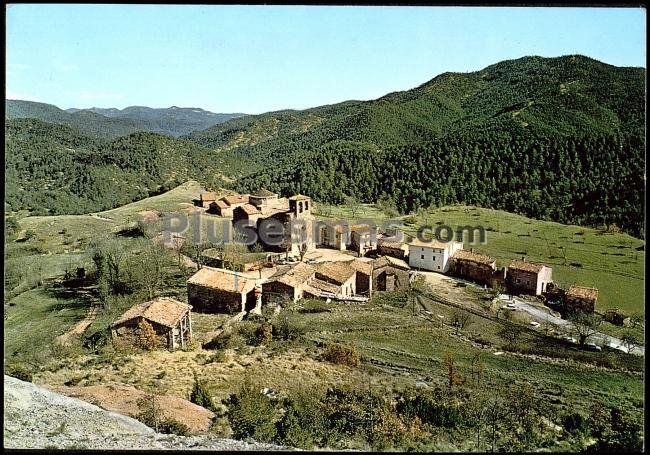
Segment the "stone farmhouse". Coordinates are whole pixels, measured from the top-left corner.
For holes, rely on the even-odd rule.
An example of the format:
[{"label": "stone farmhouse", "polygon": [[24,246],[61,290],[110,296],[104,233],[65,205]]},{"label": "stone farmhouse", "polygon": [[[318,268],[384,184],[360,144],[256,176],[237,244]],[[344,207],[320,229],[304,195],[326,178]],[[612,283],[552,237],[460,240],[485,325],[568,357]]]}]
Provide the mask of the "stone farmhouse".
[{"label": "stone farmhouse", "polygon": [[204,192],[199,195],[198,205],[202,207],[207,209],[210,205],[211,204],[215,202],[216,197],[216,193],[214,192]]},{"label": "stone farmhouse", "polygon": [[261,297],[256,290],[256,281],[238,272],[204,266],[191,277],[187,282],[188,301],[197,312],[234,314],[246,311],[259,311],[261,307]]},{"label": "stone farmhouse", "polygon": [[410,267],[420,270],[425,270],[443,273],[448,273],[450,258],[459,250],[463,248],[462,242],[453,241],[443,242],[433,239],[430,241],[423,241],[416,238],[409,242],[409,251],[408,255]]},{"label": "stone farmhouse", "polygon": [[519,293],[537,295],[542,295],[546,290],[549,283],[552,283],[552,268],[540,263],[528,262],[524,257],[520,260],[516,260],[511,262],[507,269],[506,282],[509,292],[514,293]]},{"label": "stone farmhouse", "polygon": [[449,271],[451,275],[470,280],[488,286],[492,286],[495,280],[495,275],[497,272],[496,260],[486,255],[470,250],[466,250],[460,249],[454,253],[451,259]]},{"label": "stone farmhouse", "polygon": [[215,214],[223,217],[232,218],[234,209],[243,205],[249,203],[249,195],[232,195],[228,196],[225,196],[209,204],[208,209],[208,213]]},{"label": "stone farmhouse", "polygon": [[347,297],[353,296],[357,294],[356,289],[356,278],[357,272],[348,262],[325,262],[318,264],[315,275],[316,279],[336,286],[338,291],[335,294]]},{"label": "stone farmhouse", "polygon": [[407,258],[409,253],[409,245],[403,242],[397,241],[390,238],[380,237],[377,241],[377,251],[380,256],[388,256],[393,257],[397,259],[403,260]]},{"label": "stone farmhouse", "polygon": [[356,283],[355,281],[356,294],[370,298],[372,295],[373,289],[372,272],[373,268],[372,261],[367,258],[358,258],[347,263],[356,271]]},{"label": "stone farmhouse", "polygon": [[162,297],[139,304],[129,309],[111,324],[111,334],[113,339],[127,342],[133,344],[137,342],[138,326],[141,321],[145,321],[150,324],[158,337],[160,345],[172,350],[178,347],[185,347],[187,342],[192,339],[192,329],[191,312],[192,306],[171,298]]},{"label": "stone farmhouse", "polygon": [[287,298],[295,302],[304,297],[305,286],[315,278],[315,268],[305,263],[301,262],[294,266],[288,265],[280,266],[277,272],[268,279],[268,281],[262,283],[262,289],[263,303],[268,304],[275,300],[281,301]]},{"label": "stone farmhouse", "polygon": [[383,256],[372,261],[372,278],[373,288],[377,291],[386,291],[405,290],[409,288],[410,284],[411,269],[405,261],[389,256]]},{"label": "stone farmhouse", "polygon": [[594,313],[598,295],[598,289],[595,288],[571,285],[566,292],[564,301],[565,313],[570,314],[579,311],[587,313]]}]

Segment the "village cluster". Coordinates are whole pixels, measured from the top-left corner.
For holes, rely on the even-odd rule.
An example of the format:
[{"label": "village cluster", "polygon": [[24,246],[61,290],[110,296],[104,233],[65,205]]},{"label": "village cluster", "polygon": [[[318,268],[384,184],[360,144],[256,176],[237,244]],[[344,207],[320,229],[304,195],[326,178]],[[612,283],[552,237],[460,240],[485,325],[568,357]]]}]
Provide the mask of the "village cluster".
[{"label": "village cluster", "polygon": [[261,313],[264,306],[278,308],[288,302],[296,302],[304,298],[358,302],[368,301],[375,292],[409,289],[417,273],[423,271],[445,274],[516,294],[543,296],[563,315],[578,310],[593,314],[598,294],[598,289],[572,285],[566,291],[553,284],[552,267],[522,258],[511,262],[507,267],[498,268],[495,259],[472,249],[464,250],[462,241],[426,241],[416,238],[397,241],[393,232],[377,232],[379,228],[366,225],[333,225],[315,218],[311,212],[313,206],[311,198],[300,194],[285,198],[263,189],[251,194],[238,194],[217,198],[214,192],[203,192],[194,203],[208,215],[230,220],[234,225],[244,220],[251,226],[260,226],[270,218],[284,224],[300,220],[306,228],[300,237],[292,237],[284,245],[271,245],[259,240],[261,249],[268,253],[257,259],[228,267],[220,257],[206,257],[205,263],[187,282],[188,303],[169,298],[159,298],[133,307],[112,324],[112,337],[132,337],[141,321],[148,321],[167,348],[184,347],[192,335],[191,312],[232,314]]}]

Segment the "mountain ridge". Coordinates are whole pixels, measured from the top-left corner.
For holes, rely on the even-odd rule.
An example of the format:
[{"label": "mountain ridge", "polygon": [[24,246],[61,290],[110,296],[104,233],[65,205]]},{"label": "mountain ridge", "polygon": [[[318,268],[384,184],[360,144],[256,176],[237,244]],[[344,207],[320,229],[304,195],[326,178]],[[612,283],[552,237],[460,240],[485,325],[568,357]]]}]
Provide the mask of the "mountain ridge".
[{"label": "mountain ridge", "polygon": [[[212,127],[184,135],[173,142],[152,135],[132,134],[106,148],[117,155],[121,164],[117,170],[110,166],[115,160],[104,153],[95,179],[89,182],[82,170],[62,187],[58,197],[75,188],[89,198],[107,208],[111,199],[107,196],[97,197],[101,174],[112,175],[120,169],[131,174],[130,194],[149,194],[165,182],[178,181],[176,177],[195,178],[208,187],[223,185],[239,191],[252,191],[262,186],[281,194],[305,193],[322,202],[341,204],[350,196],[366,203],[388,198],[400,212],[407,213],[425,207],[463,203],[514,212],[534,218],[594,226],[613,223],[635,236],[644,236],[645,68],[615,67],[587,57],[574,55],[554,58],[528,57],[500,62],[470,73],[443,73],[411,90],[390,93],[371,101],[349,101],[301,110],[284,110],[232,119]],[[7,142],[16,153],[33,146],[33,134],[55,137],[47,147],[67,155],[64,136],[73,132],[55,131],[44,124],[7,122],[12,142]],[[44,199],[30,197],[31,188],[21,194],[7,194],[23,210],[39,199],[46,213],[58,213]],[[146,190],[138,189],[134,178],[144,170],[158,169],[147,177]],[[171,150],[191,164],[174,171],[178,163]],[[33,150],[25,160],[41,159],[42,152]],[[64,204],[66,213],[75,206],[74,198]],[[7,175],[14,175],[12,164],[7,166]],[[227,176],[225,183],[215,176]]]},{"label": "mountain ridge", "polygon": [[31,101],[6,99],[5,114],[7,118],[33,118],[44,121],[72,126],[83,133],[110,139],[141,131],[145,131],[169,135],[176,137],[213,126],[221,122],[246,115],[238,113],[229,114],[215,113],[199,108],[182,108],[175,106],[168,108],[151,108],[144,106],[130,106],[123,109],[111,108],[75,108],[63,109],[51,104]]}]

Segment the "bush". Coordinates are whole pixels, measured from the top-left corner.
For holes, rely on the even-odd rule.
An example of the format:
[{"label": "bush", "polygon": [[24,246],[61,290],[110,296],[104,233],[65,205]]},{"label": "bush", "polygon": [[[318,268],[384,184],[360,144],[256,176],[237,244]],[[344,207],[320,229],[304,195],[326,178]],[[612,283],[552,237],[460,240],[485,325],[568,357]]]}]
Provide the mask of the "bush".
[{"label": "bush", "polygon": [[273,327],[270,323],[266,322],[262,322],[257,328],[255,332],[256,341],[258,345],[263,344],[267,344],[271,342],[273,337],[272,335]]},{"label": "bush", "polygon": [[260,387],[252,383],[248,377],[246,379],[237,393],[230,396],[224,403],[228,406],[227,417],[233,432],[233,437],[237,439],[242,439],[251,438],[260,442],[271,442],[276,436],[276,423],[278,419],[276,410],[270,399],[260,392]]},{"label": "bush", "polygon": [[417,418],[424,423],[436,427],[453,428],[459,426],[462,422],[462,416],[459,407],[455,405],[455,401],[445,393],[432,394],[428,392],[420,391],[407,391],[398,398],[397,410],[398,414],[402,415],[409,420]]},{"label": "bush", "polygon": [[159,423],[158,429],[160,433],[169,434],[174,434],[182,436],[187,436],[190,434],[190,430],[188,426],[174,419],[170,418],[166,418]]},{"label": "bush", "polygon": [[331,344],[326,347],[323,357],[325,360],[335,364],[346,365],[352,367],[357,367],[360,363],[360,355],[355,347],[344,346],[339,344]]},{"label": "bush", "polygon": [[306,327],[302,324],[295,321],[286,310],[278,314],[272,323],[272,335],[276,338],[284,340],[293,340],[298,338],[306,332]]},{"label": "bush", "polygon": [[26,382],[33,382],[33,375],[32,370],[28,368],[22,364],[15,364],[13,365],[7,365],[5,369],[5,374]]},{"label": "bush", "polygon": [[563,428],[568,432],[573,434],[582,433],[586,431],[588,427],[588,423],[586,417],[581,414],[577,412],[572,412],[567,414],[563,415],[561,420]]},{"label": "bush", "polygon": [[217,411],[212,401],[212,399],[206,387],[204,382],[198,379],[197,375],[195,373],[194,378],[194,383],[193,388],[190,395],[190,401],[193,403],[203,407],[214,412]]}]

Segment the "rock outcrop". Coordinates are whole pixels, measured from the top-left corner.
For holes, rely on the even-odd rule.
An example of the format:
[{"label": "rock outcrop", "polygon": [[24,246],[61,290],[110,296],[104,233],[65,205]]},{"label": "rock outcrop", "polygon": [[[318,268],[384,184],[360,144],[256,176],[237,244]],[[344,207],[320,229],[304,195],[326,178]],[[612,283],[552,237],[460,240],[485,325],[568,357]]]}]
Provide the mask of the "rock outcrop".
[{"label": "rock outcrop", "polygon": [[46,448],[69,449],[182,449],[231,451],[238,450],[289,450],[280,446],[258,443],[250,443],[208,435],[183,436],[160,434],[133,418],[107,411],[92,404],[56,393],[27,382],[4,375],[4,448],[27,448],[42,449]]}]

